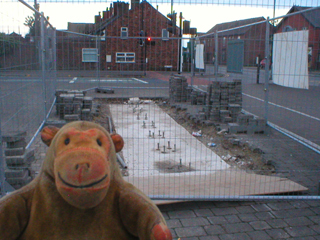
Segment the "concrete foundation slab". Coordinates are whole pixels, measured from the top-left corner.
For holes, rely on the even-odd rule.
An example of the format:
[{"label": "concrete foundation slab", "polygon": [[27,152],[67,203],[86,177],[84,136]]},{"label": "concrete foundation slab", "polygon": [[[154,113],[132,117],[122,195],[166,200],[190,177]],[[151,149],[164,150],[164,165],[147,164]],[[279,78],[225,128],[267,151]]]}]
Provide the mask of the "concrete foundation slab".
[{"label": "concrete foundation slab", "polygon": [[[193,199],[202,197],[252,195],[273,194],[306,191],[306,188],[287,179],[273,176],[268,176],[248,173],[235,168],[232,168],[227,164],[213,151],[202,143],[156,105],[153,103],[140,106],[116,104],[110,105],[110,109],[115,127],[116,132],[120,134],[124,139],[125,145],[122,151],[124,159],[128,167],[129,176],[125,177],[126,180],[132,183],[150,196],[164,198],[168,197],[172,199],[176,198]],[[147,121],[143,116],[148,115]],[[159,166],[163,166],[162,170]]]}]

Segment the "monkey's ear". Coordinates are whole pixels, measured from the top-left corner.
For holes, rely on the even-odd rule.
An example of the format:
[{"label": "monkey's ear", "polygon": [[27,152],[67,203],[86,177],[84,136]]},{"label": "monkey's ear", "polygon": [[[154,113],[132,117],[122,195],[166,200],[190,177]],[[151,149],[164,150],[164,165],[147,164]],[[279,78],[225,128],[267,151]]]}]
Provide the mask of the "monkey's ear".
[{"label": "monkey's ear", "polygon": [[124,145],[124,143],[123,139],[119,134],[113,133],[112,132],[111,137],[112,138],[115,148],[115,149],[117,153],[121,151]]},{"label": "monkey's ear", "polygon": [[44,127],[41,132],[41,138],[44,143],[48,146],[50,146],[52,140],[56,134],[60,129],[54,126],[49,125],[49,126]]}]

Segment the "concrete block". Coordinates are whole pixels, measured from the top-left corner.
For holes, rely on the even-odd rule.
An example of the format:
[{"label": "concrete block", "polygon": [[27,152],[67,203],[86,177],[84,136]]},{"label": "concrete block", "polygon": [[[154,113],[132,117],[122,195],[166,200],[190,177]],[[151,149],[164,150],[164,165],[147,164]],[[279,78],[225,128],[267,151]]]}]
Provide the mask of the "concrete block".
[{"label": "concrete block", "polygon": [[7,165],[10,166],[21,165],[27,163],[31,163],[35,158],[34,153],[34,149],[31,150],[26,152],[23,155],[19,156],[7,156],[5,157]]},{"label": "concrete block", "polygon": [[7,142],[7,148],[25,148],[27,144],[25,139],[24,137],[22,138],[18,141],[11,142]]},{"label": "concrete block", "polygon": [[237,123],[228,123],[228,129],[229,133],[233,134],[247,132],[247,126],[241,125],[240,125]]},{"label": "concrete block", "polygon": [[51,125],[59,128],[63,127],[66,123],[66,121],[64,120],[47,120],[45,124],[45,126],[47,126]]},{"label": "concrete block", "polygon": [[19,156],[24,154],[25,150],[25,148],[23,147],[19,148],[11,148],[5,149],[5,156]]},{"label": "concrete block", "polygon": [[17,185],[21,185],[17,187],[19,188],[25,185],[26,185],[32,181],[32,180],[31,176],[27,176],[23,178],[15,178],[7,179],[7,182],[12,185],[16,190],[17,188],[16,184]]},{"label": "concrete block", "polygon": [[232,122],[232,118],[228,116],[221,116],[221,122],[225,123],[229,123]]},{"label": "concrete block", "polygon": [[76,121],[80,120],[80,118],[78,114],[66,114],[64,117],[64,119],[68,122],[72,121]]},{"label": "concrete block", "polygon": [[5,134],[3,134],[2,139],[3,142],[15,142],[20,141],[24,139],[25,139],[26,133],[26,131],[11,131],[13,132],[9,132]]},{"label": "concrete block", "polygon": [[96,88],[95,91],[96,93],[100,93],[113,94],[114,92],[114,90],[112,89],[100,88]]},{"label": "concrete block", "polygon": [[266,124],[267,124],[265,119],[263,118],[258,118],[256,119],[257,123],[257,126],[266,126]]},{"label": "concrete block", "polygon": [[5,170],[5,175],[6,179],[11,178],[22,178],[26,175],[29,175],[29,170],[24,168],[20,168],[22,169],[9,169]]}]

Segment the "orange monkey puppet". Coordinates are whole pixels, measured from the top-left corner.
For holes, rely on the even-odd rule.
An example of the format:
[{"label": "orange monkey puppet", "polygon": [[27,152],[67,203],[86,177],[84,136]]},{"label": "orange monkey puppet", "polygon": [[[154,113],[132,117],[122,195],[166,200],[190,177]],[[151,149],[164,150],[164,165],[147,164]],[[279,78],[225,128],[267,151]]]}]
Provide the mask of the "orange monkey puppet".
[{"label": "orange monkey puppet", "polygon": [[123,148],[124,142],[121,136],[117,134],[110,134],[101,126],[90,122],[78,121],[67,124],[60,129],[52,126],[45,126],[41,133],[42,140],[49,147],[39,175],[29,184],[0,199],[0,240],[22,239],[31,240],[55,239],[60,240],[84,240],[111,239],[117,240],[126,239],[137,239],[170,240],[172,236],[160,211],[150,199],[135,187],[123,179],[116,161],[116,153]]}]

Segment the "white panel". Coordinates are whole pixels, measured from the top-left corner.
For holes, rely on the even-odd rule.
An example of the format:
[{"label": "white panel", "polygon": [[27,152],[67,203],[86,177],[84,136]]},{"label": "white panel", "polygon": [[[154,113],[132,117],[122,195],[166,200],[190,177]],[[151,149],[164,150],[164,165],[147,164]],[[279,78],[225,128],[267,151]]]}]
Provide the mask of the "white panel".
[{"label": "white panel", "polygon": [[309,88],[308,63],[308,37],[309,33],[307,29],[306,31],[296,31],[280,33],[274,35],[273,52],[273,82],[276,84],[288,87],[307,89]]},{"label": "white panel", "polygon": [[197,69],[204,69],[204,55],[203,57],[204,49],[204,44],[197,44],[196,47],[195,61],[195,65]]}]

